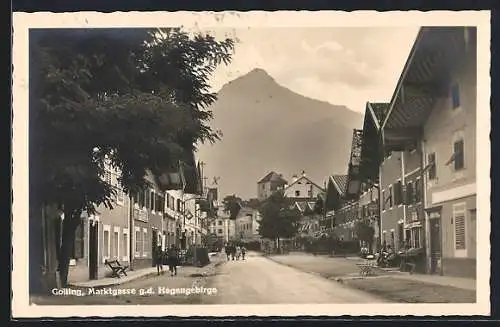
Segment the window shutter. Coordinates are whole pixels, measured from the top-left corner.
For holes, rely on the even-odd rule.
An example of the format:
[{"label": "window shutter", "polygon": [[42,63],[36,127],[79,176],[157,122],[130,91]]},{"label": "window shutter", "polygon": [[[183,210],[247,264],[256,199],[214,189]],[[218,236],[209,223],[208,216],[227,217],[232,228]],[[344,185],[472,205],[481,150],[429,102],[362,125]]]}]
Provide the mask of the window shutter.
[{"label": "window shutter", "polygon": [[464,165],[464,142],[463,140],[459,140],[454,143],[454,166],[455,170],[463,169]]},{"label": "window shutter", "polygon": [[455,224],[455,248],[458,250],[462,250],[466,248],[465,239],[465,216],[463,213],[456,215],[454,220]]},{"label": "window shutter", "polygon": [[405,204],[408,205],[413,203],[413,184],[414,183],[410,182],[406,185],[405,194]]},{"label": "window shutter", "polygon": [[431,166],[429,167],[428,174],[428,178],[431,180],[435,179],[437,170],[436,167],[436,154],[434,153],[430,153],[428,156],[428,164],[433,166]]}]

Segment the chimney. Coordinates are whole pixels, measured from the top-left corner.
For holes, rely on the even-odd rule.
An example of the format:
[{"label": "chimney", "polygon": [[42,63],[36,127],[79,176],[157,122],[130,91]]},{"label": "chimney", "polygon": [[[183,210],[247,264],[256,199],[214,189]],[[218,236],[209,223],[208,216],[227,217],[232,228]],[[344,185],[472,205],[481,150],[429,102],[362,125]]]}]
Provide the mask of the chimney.
[{"label": "chimney", "polygon": [[292,177],[292,183],[296,181],[298,178],[298,177],[295,173]]},{"label": "chimney", "polygon": [[302,177],[305,177],[306,175],[305,169],[304,171],[303,169],[301,175],[302,173]]}]

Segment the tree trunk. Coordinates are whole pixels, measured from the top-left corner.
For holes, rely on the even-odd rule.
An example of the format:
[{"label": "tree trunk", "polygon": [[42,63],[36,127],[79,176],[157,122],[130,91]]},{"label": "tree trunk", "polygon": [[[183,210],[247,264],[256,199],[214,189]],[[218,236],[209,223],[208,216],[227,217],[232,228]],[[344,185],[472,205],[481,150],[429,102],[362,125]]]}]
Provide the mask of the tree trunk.
[{"label": "tree trunk", "polygon": [[69,265],[71,257],[73,247],[75,240],[75,232],[77,227],[80,222],[80,213],[74,210],[69,209],[65,211],[65,218],[62,225],[62,238],[61,245],[59,251],[59,276],[61,287],[68,287],[68,281]]},{"label": "tree trunk", "polygon": [[35,205],[34,204],[30,206],[29,223],[29,259],[28,263],[29,269],[29,293],[32,294],[42,293],[45,289],[43,282],[44,253],[43,240],[43,212],[41,206]]}]

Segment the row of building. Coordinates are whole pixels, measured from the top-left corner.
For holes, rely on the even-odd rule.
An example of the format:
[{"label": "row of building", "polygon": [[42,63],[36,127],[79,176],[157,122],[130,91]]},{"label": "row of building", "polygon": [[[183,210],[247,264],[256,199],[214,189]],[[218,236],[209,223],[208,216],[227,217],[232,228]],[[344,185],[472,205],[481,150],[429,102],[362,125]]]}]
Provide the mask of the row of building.
[{"label": "row of building", "polygon": [[[204,186],[200,164],[196,165],[193,158],[191,164],[183,162],[183,168],[178,172],[168,173],[161,176],[155,176],[149,172],[144,178],[151,186],[135,194],[126,194],[119,184],[120,171],[106,165],[103,179],[115,189],[116,193],[112,200],[113,208],[107,208],[103,205],[97,208],[98,215],[89,216],[83,213],[80,225],[76,229],[75,240],[71,257],[69,279],[80,279],[88,275],[89,279],[103,278],[109,270],[105,264],[106,260],[116,260],[135,269],[153,266],[157,247],[161,247],[163,251],[172,244],[181,249],[205,245],[210,232],[210,225],[214,224],[215,216],[214,211],[217,207],[217,188]],[[59,213],[60,219],[46,219],[51,225],[45,228],[45,243],[61,238],[61,222],[65,217]],[[51,266],[55,258],[50,258],[49,251],[45,251],[44,266]],[[56,210],[53,215],[58,215]]]},{"label": "row of building", "polygon": [[323,229],[330,229],[339,237],[345,239],[356,239],[356,225],[360,220],[368,223],[375,231],[373,248],[388,245],[397,250],[404,245],[425,250],[426,257],[426,272],[474,277],[476,273],[476,102],[477,83],[476,40],[476,29],[472,27],[424,27],[419,31],[391,100],[387,103],[366,103],[363,128],[353,132],[351,155],[346,175],[329,176],[324,203],[327,211],[322,223]]}]

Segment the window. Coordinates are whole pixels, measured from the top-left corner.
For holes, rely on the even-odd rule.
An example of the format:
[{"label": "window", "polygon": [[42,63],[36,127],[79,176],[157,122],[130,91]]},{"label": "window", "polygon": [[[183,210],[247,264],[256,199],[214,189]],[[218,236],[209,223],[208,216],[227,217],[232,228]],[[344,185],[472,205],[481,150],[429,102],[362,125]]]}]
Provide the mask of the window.
[{"label": "window", "polygon": [[428,176],[429,180],[433,180],[436,179],[437,175],[436,157],[436,153],[434,152],[429,154],[428,155],[428,164],[431,165],[428,170]]},{"label": "window", "polygon": [[139,191],[137,195],[137,203],[139,207],[139,208],[143,208],[145,204],[144,193],[143,191]]},{"label": "window", "polygon": [[414,202],[414,188],[413,181],[412,183],[411,181],[407,183],[406,188],[406,204],[413,204]]},{"label": "window", "polygon": [[110,239],[109,225],[106,230],[106,226],[105,225],[105,229],[103,232],[103,258],[105,259],[109,258],[110,254]]},{"label": "window", "polygon": [[454,142],[454,168],[455,170],[459,170],[464,168],[464,141],[465,140],[461,139]]},{"label": "window", "polygon": [[146,191],[145,189],[143,193],[144,195],[144,202],[143,207],[151,209],[150,204],[150,191],[146,189]]},{"label": "window", "polygon": [[124,257],[123,260],[128,261],[129,254],[128,251],[128,241],[129,243],[128,234],[128,230],[126,229],[124,229],[122,235],[121,253],[122,253]]},{"label": "window", "polygon": [[149,193],[149,207],[151,211],[156,211],[155,208],[155,201],[156,195],[153,189]]},{"label": "window", "polygon": [[395,183],[394,182],[393,187],[394,205],[398,205],[402,204],[403,201],[402,196],[402,183],[403,182],[399,181]]},{"label": "window", "polygon": [[113,239],[112,256],[114,258],[118,258],[119,256],[119,231],[115,230],[113,234]]},{"label": "window", "polygon": [[300,181],[296,184],[300,184],[298,185],[302,184]]},{"label": "window", "polygon": [[295,192],[295,196],[298,197],[300,196],[300,190],[296,190]]},{"label": "window", "polygon": [[466,217],[465,206],[464,204],[453,205],[453,218],[455,234],[455,250],[465,250],[466,248],[465,221]]},{"label": "window", "polygon": [[142,235],[139,227],[136,227],[135,232],[135,257],[140,256],[141,249],[142,245]]},{"label": "window", "polygon": [[454,84],[451,89],[452,110],[457,108],[460,107],[460,89],[458,84]]},{"label": "window", "polygon": [[388,203],[388,207],[391,208],[393,207],[393,189],[391,185],[389,188]]},{"label": "window", "polygon": [[222,222],[220,219],[218,222],[219,227],[220,226],[222,226]]},{"label": "window", "polygon": [[176,208],[178,212],[181,212],[181,200],[179,199],[177,199],[177,208]]},{"label": "window", "polygon": [[148,232],[146,228],[143,228],[143,234],[142,245],[143,257],[146,257],[148,253],[147,249],[148,237]]},{"label": "window", "polygon": [[223,232],[223,230],[222,229],[218,229],[217,232],[218,234],[222,234]]},{"label": "window", "polygon": [[157,209],[156,211],[163,213],[165,208],[165,199],[163,195],[159,194],[157,197]]},{"label": "window", "polygon": [[393,230],[391,230],[390,235],[390,244],[392,249],[395,249],[395,234]]},{"label": "window", "polygon": [[383,190],[382,193],[382,210],[386,210],[386,205],[387,199],[386,194],[387,194],[386,190]]},{"label": "window", "polygon": [[411,229],[411,234],[410,245],[414,248],[418,248],[422,247],[421,243],[422,231],[422,227],[416,227]]},{"label": "window", "polygon": [[415,188],[414,193],[415,191],[414,200],[415,198],[414,202],[417,203],[421,202],[422,194],[422,182],[420,178],[418,177],[415,182]]}]

